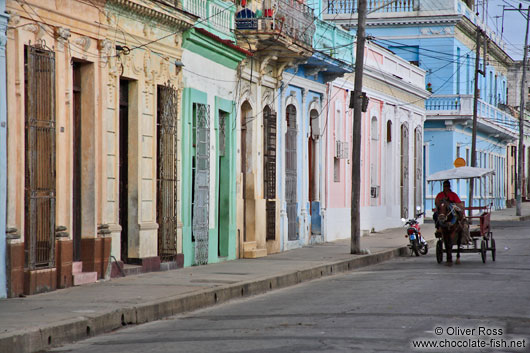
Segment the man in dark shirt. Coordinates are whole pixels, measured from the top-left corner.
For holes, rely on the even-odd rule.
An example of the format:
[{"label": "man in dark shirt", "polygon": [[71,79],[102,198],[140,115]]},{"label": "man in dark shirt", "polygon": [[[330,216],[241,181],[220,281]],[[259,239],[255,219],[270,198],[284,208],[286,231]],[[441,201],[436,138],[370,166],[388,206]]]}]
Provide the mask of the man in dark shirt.
[{"label": "man in dark shirt", "polygon": [[[463,212],[463,206],[462,202],[457,194],[451,190],[451,185],[449,180],[445,180],[443,183],[443,190],[436,195],[435,201],[436,209],[443,200],[446,200],[453,204],[456,204],[458,212]],[[441,233],[439,229],[440,227],[438,223],[438,213],[435,211],[433,214],[433,219],[435,223],[436,231],[435,233],[436,237],[440,237]]]},{"label": "man in dark shirt", "polygon": [[436,198],[435,199],[435,204],[438,208],[439,203],[443,200],[447,200],[452,203],[460,204],[462,203],[459,197],[456,193],[451,190],[451,185],[449,180],[445,180],[443,183],[443,190],[437,194]]}]

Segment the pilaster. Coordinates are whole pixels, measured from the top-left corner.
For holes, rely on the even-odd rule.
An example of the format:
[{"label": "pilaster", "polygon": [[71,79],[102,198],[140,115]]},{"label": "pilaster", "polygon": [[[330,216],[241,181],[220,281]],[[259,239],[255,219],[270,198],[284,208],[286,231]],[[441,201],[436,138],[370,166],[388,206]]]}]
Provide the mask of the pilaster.
[{"label": "pilaster", "polygon": [[7,145],[6,141],[7,137],[7,119],[6,82],[6,64],[5,51],[7,40],[6,32],[7,28],[8,17],[5,13],[5,0],[0,0],[0,298],[5,298],[7,295],[6,280],[7,282],[6,265],[6,214],[7,160]]}]

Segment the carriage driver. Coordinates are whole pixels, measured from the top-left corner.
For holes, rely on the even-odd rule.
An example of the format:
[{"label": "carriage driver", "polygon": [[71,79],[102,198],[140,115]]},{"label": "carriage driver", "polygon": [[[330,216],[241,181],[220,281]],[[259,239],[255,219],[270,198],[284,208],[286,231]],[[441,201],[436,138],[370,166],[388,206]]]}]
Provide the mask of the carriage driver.
[{"label": "carriage driver", "polygon": [[[459,212],[463,212],[464,208],[462,202],[457,194],[451,190],[451,185],[449,180],[445,180],[443,183],[443,190],[436,195],[435,201],[436,209],[439,205],[444,199],[448,201],[454,205],[458,206],[456,210]],[[436,237],[440,237],[441,233],[439,229],[441,227],[438,223],[438,213],[435,211],[433,214],[433,219],[435,223],[436,231],[435,233]]]}]

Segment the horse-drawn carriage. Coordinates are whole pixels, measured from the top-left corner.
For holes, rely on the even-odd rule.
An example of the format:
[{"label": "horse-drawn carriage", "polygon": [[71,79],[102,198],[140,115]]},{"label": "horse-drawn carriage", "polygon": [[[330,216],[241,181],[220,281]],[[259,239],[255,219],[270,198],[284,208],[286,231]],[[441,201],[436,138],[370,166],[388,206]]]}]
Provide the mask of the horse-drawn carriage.
[{"label": "horse-drawn carriage", "polygon": [[[439,220],[442,219],[441,235],[438,239],[436,245],[436,256],[438,264],[443,261],[443,253],[447,252],[447,263],[452,264],[452,254],[453,246],[457,245],[457,263],[459,263],[460,253],[480,253],[483,262],[485,263],[487,251],[491,251],[492,260],[495,261],[496,255],[496,248],[490,223],[491,208],[491,204],[485,206],[461,207],[442,202],[437,209],[433,207],[433,211],[439,212]],[[485,178],[494,174],[494,170],[490,169],[467,167],[461,167],[434,173],[426,179],[431,185],[431,194],[433,194],[433,184],[438,181],[463,179],[472,182],[476,179],[480,179],[480,202],[482,202],[482,194]],[[479,215],[473,215],[475,211]]]}]

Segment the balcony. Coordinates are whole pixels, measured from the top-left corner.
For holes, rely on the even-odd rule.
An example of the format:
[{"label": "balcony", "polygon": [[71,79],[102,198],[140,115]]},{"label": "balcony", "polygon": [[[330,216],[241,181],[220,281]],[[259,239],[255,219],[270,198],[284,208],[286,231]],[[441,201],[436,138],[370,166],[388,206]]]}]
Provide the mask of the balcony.
[{"label": "balcony", "polygon": [[[445,119],[467,120],[473,117],[473,95],[434,95],[426,101],[426,107],[428,119],[434,119],[438,117]],[[477,115],[480,121],[487,130],[495,129],[499,132],[503,132],[513,137],[518,134],[518,119],[496,107],[479,99],[477,109]]]},{"label": "balcony", "polygon": [[[410,19],[417,21],[419,17],[433,17],[461,15],[465,17],[475,25],[483,29],[491,40],[497,44],[502,50],[506,50],[506,44],[496,32],[492,28],[482,21],[480,17],[461,0],[449,0],[445,1],[433,0],[401,0],[391,3],[391,0],[367,0],[368,21],[379,19]],[[357,5],[357,0],[324,0],[323,4],[325,7],[323,14],[325,20],[335,21],[342,24],[346,24],[349,27],[356,23]]]},{"label": "balcony", "polygon": [[[384,6],[390,2],[389,0],[367,0],[367,10],[369,13],[374,12],[382,13],[411,12],[416,11],[418,0],[398,0],[393,3],[386,6]],[[327,0],[327,5],[325,13],[330,14],[350,14],[357,13],[357,0]]]},{"label": "balcony", "polygon": [[195,26],[206,30],[223,39],[227,39],[235,42],[235,37],[234,33],[235,25],[234,20],[236,8],[233,3],[219,0],[182,0],[182,9],[201,18]]},{"label": "balcony", "polygon": [[[312,46],[312,42],[316,27],[314,23],[314,17],[312,9],[298,0],[272,0],[264,3],[261,9],[256,9],[255,12],[248,8],[243,8],[236,14],[236,28],[242,36],[244,41],[249,41],[253,51],[271,47],[279,44],[285,48],[289,48],[293,44],[297,44],[306,51],[310,53]],[[275,50],[280,50],[279,55],[282,55],[281,50],[278,46]],[[290,48],[289,52],[297,49],[295,48]]]}]

